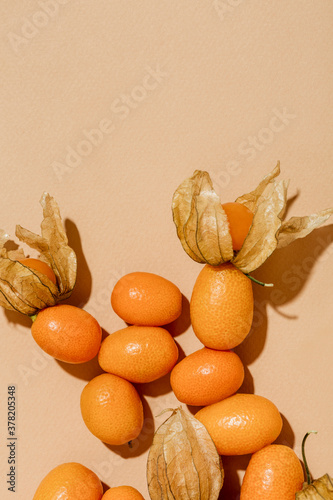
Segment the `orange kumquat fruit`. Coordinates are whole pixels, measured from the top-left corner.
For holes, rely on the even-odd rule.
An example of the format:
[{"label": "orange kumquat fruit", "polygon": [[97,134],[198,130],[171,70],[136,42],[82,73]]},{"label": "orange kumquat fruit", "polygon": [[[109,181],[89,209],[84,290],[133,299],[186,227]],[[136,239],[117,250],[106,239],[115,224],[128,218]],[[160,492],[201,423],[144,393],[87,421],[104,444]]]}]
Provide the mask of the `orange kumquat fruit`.
[{"label": "orange kumquat fruit", "polygon": [[207,347],[220,350],[226,350],[234,348],[242,342],[250,331],[253,318],[253,309],[254,305],[252,285],[251,280],[229,262],[215,267],[206,264],[199,274],[193,289],[190,305],[190,312],[193,330],[198,339]]},{"label": "orange kumquat fruit", "polygon": [[102,500],[144,500],[144,497],[140,494],[138,490],[130,486],[120,486],[118,487],[113,487],[107,490],[104,495],[103,494]]},{"label": "orange kumquat fruit", "polygon": [[168,280],[155,274],[144,272],[133,272],[122,277],[116,284],[112,292],[111,299],[111,304],[114,311],[119,316],[126,322],[132,325],[155,326],[161,326],[170,323],[180,316],[182,309],[182,295],[178,287]]},{"label": "orange kumquat fruit", "polygon": [[45,308],[38,312],[37,316],[31,327],[32,336],[39,346],[47,353],[58,360],[74,364],[86,362],[90,360],[96,356],[100,347],[102,336],[102,331],[100,326],[96,319],[87,312],[77,307],[70,305],[63,304]]},{"label": "orange kumquat fruit", "polygon": [[130,326],[109,335],[102,343],[98,356],[99,364],[104,371],[117,375],[135,383],[142,383],[151,382],[169,373],[177,361],[178,357],[178,349],[176,344],[169,332],[163,328],[159,327],[135,326]]},{"label": "orange kumquat fruit", "polygon": [[251,394],[242,394],[238,393],[217,403],[205,407],[197,412],[195,416],[207,429],[216,446],[217,450],[220,455],[242,455],[255,452],[274,441],[280,433],[282,428],[282,418],[277,408],[271,401],[264,397]]},{"label": "orange kumquat fruit", "polygon": [[141,400],[134,386],[129,381],[112,374],[106,373],[93,378],[84,388],[81,395],[81,411],[84,422],[91,433],[103,442],[113,445],[121,445],[135,439],[140,433],[143,426],[143,408]]},{"label": "orange kumquat fruit", "polygon": [[57,499],[76,500],[101,500],[103,493],[103,488],[99,479],[95,473],[81,464],[72,462],[73,463],[65,463],[58,466],[51,470],[44,478],[40,484],[32,500],[53,500]]},{"label": "orange kumquat fruit", "polygon": [[231,351],[226,351],[214,350],[205,347],[194,352],[186,357],[175,366],[171,372],[170,381],[171,386],[178,400],[188,405],[199,406],[206,406],[220,401],[232,395],[239,389],[243,382],[244,378],[244,367],[238,355]]},{"label": "orange kumquat fruit", "polygon": [[303,470],[299,459],[294,451],[287,446],[272,444],[265,447],[253,454],[246,470],[241,488],[240,500],[294,500],[296,492],[302,489],[304,478]]}]

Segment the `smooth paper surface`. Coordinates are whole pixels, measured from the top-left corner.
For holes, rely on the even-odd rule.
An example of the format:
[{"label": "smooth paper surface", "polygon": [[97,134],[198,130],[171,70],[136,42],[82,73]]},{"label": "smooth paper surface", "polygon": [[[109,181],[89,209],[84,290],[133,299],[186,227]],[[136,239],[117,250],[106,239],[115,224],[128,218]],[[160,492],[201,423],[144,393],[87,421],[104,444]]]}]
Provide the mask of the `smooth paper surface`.
[{"label": "smooth paper surface", "polygon": [[[180,245],[172,218],[171,202],[175,189],[196,170],[207,170],[223,203],[254,190],[262,178],[280,161],[282,179],[291,179],[286,219],[316,212],[332,206],[333,164],[333,58],[333,6],[330,1],[314,2],[217,0],[205,2],[177,1],[112,2],[104,0],[11,0],[0,5],[1,30],[0,47],[1,74],[0,95],[1,186],[0,227],[15,240],[16,223],[40,235],[41,211],[39,201],[44,191],[57,199],[70,243],[78,257],[77,283],[68,303],[82,307],[95,316],[107,334],[126,326],[111,309],[110,296],[115,282],[127,272],[144,271],[159,274],[178,285],[184,296],[184,314],[169,327],[184,356],[202,347],[190,327],[188,302],[201,265],[188,257]],[[0,311],[1,352],[0,417],[0,499],[29,500],[48,471],[60,463],[76,461],[95,471],[107,486],[134,485],[147,500],[146,463],[153,434],[166,417],[156,417],[164,408],[179,406],[170,388],[168,375],[158,382],[137,386],[144,402],[145,424],[141,435],[132,446],[108,447],[91,435],[82,421],[79,404],[81,391],[89,380],[101,372],[96,360],[81,366],[66,365],[43,354],[31,337],[30,320],[13,311]],[[333,464],[332,390],[333,370],[332,360],[333,226],[330,220],[310,235],[276,251],[254,274],[255,278],[276,285],[268,290],[254,284],[255,308],[253,327],[248,337],[236,350],[246,367],[245,381],[240,392],[252,392],[270,399],[283,414],[284,426],[278,442],[291,446],[301,458],[301,441],[307,430],[319,431],[307,445],[307,459],[314,477],[321,477]],[[224,458],[225,478],[221,499],[237,500],[248,457]],[[8,439],[8,386],[16,387],[15,493],[8,491],[10,445]]]}]

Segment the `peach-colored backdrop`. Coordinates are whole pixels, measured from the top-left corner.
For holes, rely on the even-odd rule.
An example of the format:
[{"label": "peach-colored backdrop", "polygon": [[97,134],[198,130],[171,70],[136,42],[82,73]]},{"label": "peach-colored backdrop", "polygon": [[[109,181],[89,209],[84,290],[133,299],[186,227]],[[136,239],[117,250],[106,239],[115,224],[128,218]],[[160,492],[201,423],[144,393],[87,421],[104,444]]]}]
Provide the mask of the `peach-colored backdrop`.
[{"label": "peach-colored backdrop", "polygon": [[[16,223],[38,232],[42,213],[38,202],[43,191],[49,191],[59,203],[71,244],[77,252],[79,265],[78,283],[70,302],[92,312],[108,333],[123,327],[123,322],[112,312],[108,298],[115,281],[125,273],[137,270],[159,273],[177,284],[188,300],[200,266],[189,259],[177,239],[170,208],[173,190],[196,169],[208,170],[223,201],[231,201],[254,186],[280,159],[283,178],[291,178],[289,216],[307,214],[333,205],[333,117],[332,106],[333,76],[333,6],[331,1],[314,2],[218,0],[205,2],[175,1],[11,0],[0,4],[1,30],[1,168],[0,227],[13,234]],[[333,224],[329,222],[306,239],[277,252],[255,275],[276,285],[274,290],[255,287],[256,312],[253,331],[237,351],[248,369],[243,390],[269,397],[284,415],[284,428],[278,442],[292,446],[300,457],[300,443],[305,432],[314,429],[319,433],[308,440],[308,460],[314,476],[333,471],[332,382],[332,326]],[[154,430],[166,417],[155,417],[163,408],[177,405],[167,379],[139,387],[145,403],[146,425],[134,448],[105,446],[90,434],[80,418],[79,401],[82,388],[99,370],[95,361],[83,366],[69,366],[44,356],[30,336],[29,320],[16,314],[1,312],[0,459],[0,498],[31,499],[40,479],[60,462],[77,461],[93,469],[108,486],[131,484],[148,499],[145,475],[146,458]],[[18,426],[17,458],[18,472],[16,496],[7,491],[5,475],[8,471],[6,441],[6,385],[17,384]],[[223,499],[237,500],[240,481],[249,458],[225,459],[226,477]],[[200,346],[189,326],[187,306],[182,321],[173,326],[174,337],[186,355]]]}]

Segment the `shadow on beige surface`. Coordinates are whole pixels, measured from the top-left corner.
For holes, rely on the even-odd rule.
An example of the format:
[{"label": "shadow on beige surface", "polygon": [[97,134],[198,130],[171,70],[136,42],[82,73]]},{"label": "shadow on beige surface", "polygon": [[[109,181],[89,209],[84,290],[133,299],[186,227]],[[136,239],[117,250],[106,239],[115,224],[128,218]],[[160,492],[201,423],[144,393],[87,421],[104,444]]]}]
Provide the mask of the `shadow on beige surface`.
[{"label": "shadow on beige surface", "polygon": [[187,329],[191,326],[190,311],[190,304],[188,299],[182,294],[182,312],[179,318],[163,327],[169,331],[169,332],[173,337],[178,336],[182,334],[187,331]]},{"label": "shadow on beige surface", "polygon": [[253,363],[260,355],[265,345],[268,325],[267,310],[268,305],[281,315],[285,317],[287,322],[297,319],[298,315],[288,315],[279,309],[280,307],[293,301],[306,285],[313,269],[320,258],[320,265],[325,265],[325,260],[329,258],[329,252],[324,253],[333,241],[333,224],[315,230],[304,239],[297,240],[290,245],[275,252],[255,273],[255,277],[261,281],[274,284],[273,289],[254,284],[254,318],[252,328],[248,336],[235,350],[246,366]]},{"label": "shadow on beige surface", "polygon": [[245,471],[252,455],[248,454],[249,455],[235,456],[221,456],[224,470],[224,483],[221,492],[219,496],[219,500],[239,500],[240,496],[240,490],[241,484],[238,475],[238,471]]},{"label": "shadow on beige surface", "polygon": [[241,386],[237,392],[242,393],[253,394],[255,393],[254,380],[252,375],[247,365],[244,364],[244,378],[243,382]]},{"label": "shadow on beige surface", "polygon": [[77,277],[75,286],[71,296],[65,303],[83,308],[90,298],[92,287],[92,276],[90,271],[83,251],[80,234],[76,225],[72,220],[66,219],[64,223],[68,239],[69,246],[75,251],[77,258]]},{"label": "shadow on beige surface", "polygon": [[170,375],[169,373],[155,381],[141,384],[136,384],[136,386],[140,394],[140,395],[144,395],[156,398],[169,393],[173,391],[170,384]]},{"label": "shadow on beige surface", "polygon": [[100,367],[98,363],[98,359],[97,356],[91,360],[85,363],[75,364],[71,364],[67,363],[57,360],[57,362],[62,369],[72,376],[86,381],[88,382],[100,374],[104,373]]},{"label": "shadow on beige surface", "polygon": [[111,487],[109,486],[105,483],[102,481],[101,481],[103,489],[103,494]]},{"label": "shadow on beige surface", "polygon": [[27,328],[27,332],[31,330],[32,321],[29,316],[27,316],[16,311],[12,311],[10,310],[4,309],[4,312],[8,323],[12,323],[16,325],[19,325],[25,328]]},{"label": "shadow on beige surface", "polygon": [[280,434],[276,440],[275,440],[274,444],[279,444],[288,446],[292,448],[294,447],[295,441],[295,435],[293,430],[290,424],[285,416],[281,413],[280,413],[282,418],[283,424],[283,426]]}]

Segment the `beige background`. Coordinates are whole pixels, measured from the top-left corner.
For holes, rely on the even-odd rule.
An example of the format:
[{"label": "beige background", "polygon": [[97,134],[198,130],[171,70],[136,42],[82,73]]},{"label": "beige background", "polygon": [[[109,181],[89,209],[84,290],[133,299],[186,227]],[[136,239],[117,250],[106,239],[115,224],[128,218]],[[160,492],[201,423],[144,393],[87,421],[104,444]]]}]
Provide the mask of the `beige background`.
[{"label": "beige background", "polygon": [[[332,36],[333,4],[328,0],[313,2],[221,0],[217,2],[155,1],[14,0],[1,3],[1,174],[0,227],[13,234],[16,222],[36,232],[41,219],[40,196],[45,189],[55,196],[61,208],[71,242],[79,257],[78,283],[70,302],[92,312],[109,334],[124,326],[110,308],[109,297],[114,284],[124,273],[139,270],[158,273],[175,282],[188,300],[200,266],[187,257],[176,237],[170,209],[172,194],[179,183],[196,169],[209,170],[223,201],[231,201],[251,188],[281,160],[282,177],[291,179],[289,216],[307,214],[332,205],[333,155],[331,98],[333,87]],[[255,275],[275,284],[275,291],[255,287],[256,310],[254,328],[245,342],[237,350],[248,370],[243,390],[269,397],[284,415],[284,427],[279,442],[291,445],[300,457],[300,443],[306,430],[319,430],[308,442],[308,459],[314,476],[333,471],[332,382],[332,319],[333,225],[329,222],[306,239],[276,253]],[[145,403],[146,419],[145,430],[131,452],[126,446],[111,449],[96,439],[84,428],[79,409],[80,393],[86,382],[99,372],[95,361],[85,366],[69,366],[44,356],[30,336],[28,319],[4,312],[0,314],[1,339],[0,498],[30,499],[43,476],[58,463],[77,460],[95,471],[108,486],[131,484],[148,499],[145,475],[146,460],[154,426],[158,427],[165,417],[154,418],[164,407],[177,405],[167,379],[140,387]],[[18,479],[16,496],[6,491],[6,386],[17,383],[18,417]],[[224,459],[227,476],[223,499],[238,499],[239,482],[249,457]],[[183,317],[172,329],[179,346],[187,355],[200,346],[188,323],[188,306]]]}]

